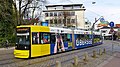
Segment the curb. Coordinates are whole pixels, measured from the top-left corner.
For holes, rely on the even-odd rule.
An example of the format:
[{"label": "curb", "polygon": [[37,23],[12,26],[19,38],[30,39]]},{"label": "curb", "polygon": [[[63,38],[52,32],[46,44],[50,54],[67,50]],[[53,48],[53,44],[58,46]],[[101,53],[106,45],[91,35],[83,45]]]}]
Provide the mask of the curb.
[{"label": "curb", "polygon": [[10,50],[16,48],[14,47],[10,47],[6,48],[0,48],[0,50]]}]

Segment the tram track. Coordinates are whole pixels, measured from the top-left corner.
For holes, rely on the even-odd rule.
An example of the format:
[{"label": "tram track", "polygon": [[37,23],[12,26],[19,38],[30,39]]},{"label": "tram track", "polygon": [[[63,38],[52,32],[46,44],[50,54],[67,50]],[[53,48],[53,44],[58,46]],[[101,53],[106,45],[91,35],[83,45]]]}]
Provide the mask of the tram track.
[{"label": "tram track", "polygon": [[0,61],[11,60],[9,59],[14,59],[13,55],[8,55],[10,56],[2,56],[0,57]]},{"label": "tram track", "polygon": [[1,62],[1,61],[0,60],[1,64],[0,62],[0,65],[6,65],[14,63],[17,63],[23,61],[22,59],[11,59],[13,60],[9,59],[7,60]]},{"label": "tram track", "polygon": [[[61,62],[61,64],[63,64],[67,62],[70,62],[68,63],[73,62],[74,58],[75,57],[72,58]],[[78,57],[78,59],[83,59],[83,56],[85,55],[77,55]],[[93,51],[92,53],[92,51],[88,51],[88,55],[91,56],[92,56]],[[56,64],[52,64],[52,65],[49,66],[51,67],[55,67]],[[107,51],[109,51],[108,49]]]},{"label": "tram track", "polygon": [[[39,58],[30,59],[26,60],[22,59],[17,59],[13,57],[7,59],[6,58],[4,63],[2,60],[0,62],[2,61],[2,63],[0,63],[0,65],[4,66],[2,67],[6,66],[4,67],[8,66],[12,67],[10,66],[14,67],[18,66],[16,67],[27,67],[35,65],[37,65],[37,64],[42,66],[43,65],[45,67],[46,67],[45,64],[45,62],[47,66],[54,66],[56,61],[59,60],[63,61],[61,62],[64,63],[62,62],[67,62],[73,59],[75,54],[76,55],[79,57],[81,57],[82,55],[79,56],[79,52],[81,55],[81,52],[84,52],[82,53],[86,52],[90,53],[89,52],[87,52],[91,50],[92,53],[92,50],[97,50],[100,48],[109,47],[107,48],[106,49],[112,48],[107,46],[108,45],[100,46],[102,45],[96,46],[88,48],[78,50],[67,52],[60,54],[58,54],[50,56]],[[66,58],[61,60],[62,57],[66,57]],[[67,59],[67,57],[70,58],[72,59]]]},{"label": "tram track", "polygon": [[[70,62],[68,63],[73,62],[74,57],[72,58],[61,62],[61,64],[63,64],[67,62]],[[83,56],[85,55],[77,55],[79,59],[83,59]],[[94,52],[90,51],[88,53],[89,56],[92,56],[92,53]],[[50,67],[55,67],[56,64],[52,64],[54,65],[50,65]]]},{"label": "tram track", "polygon": [[3,65],[14,63],[24,61],[21,59],[16,59],[13,54],[13,52],[11,53],[12,52],[8,53],[5,53],[0,55],[0,66]]},{"label": "tram track", "polygon": [[[91,54],[92,53],[92,51],[90,51],[92,49],[92,47],[91,48],[86,48],[86,50],[84,49],[83,50],[76,50],[76,52],[73,51],[73,53],[68,53],[68,54],[64,55],[63,54],[61,56],[58,56],[53,58],[47,59],[46,60],[38,61],[38,62],[33,62],[30,64],[29,65],[24,65],[19,67],[28,67],[32,65],[32,66],[36,64],[40,64],[41,63],[42,66],[42,63],[46,63],[47,66],[44,66],[44,64],[43,64],[43,67],[51,66],[52,63],[50,63],[50,62],[54,62],[55,63],[55,61],[57,61],[57,60],[62,60],[58,58],[66,57],[66,58],[70,56],[71,57],[71,59],[68,59],[68,60],[62,59],[65,60],[65,62],[68,61],[72,60],[74,58],[74,55],[78,55],[79,57],[81,56],[82,57],[83,55],[81,55],[79,56],[79,52],[83,52],[82,54],[84,54],[84,52],[86,52],[86,51],[90,51],[89,53]],[[101,48],[100,47],[97,47],[95,49]],[[55,65],[54,63],[53,65]],[[49,60],[49,61],[46,61]],[[47,62],[49,62],[47,63]],[[93,47],[94,48],[94,47]],[[71,56],[72,56],[72,57]]]}]

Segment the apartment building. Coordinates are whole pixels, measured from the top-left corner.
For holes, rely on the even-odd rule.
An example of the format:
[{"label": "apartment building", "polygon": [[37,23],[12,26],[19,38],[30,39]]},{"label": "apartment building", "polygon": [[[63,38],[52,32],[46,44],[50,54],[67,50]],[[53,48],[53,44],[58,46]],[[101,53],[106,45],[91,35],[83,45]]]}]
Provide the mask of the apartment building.
[{"label": "apartment building", "polygon": [[50,26],[54,26],[59,27],[57,26],[62,27],[69,27],[70,26],[80,28],[85,28],[85,25],[84,12],[86,10],[84,6],[82,5],[84,4],[69,4],[65,5],[48,5],[46,6],[46,10],[43,11],[45,16],[44,20],[45,18],[45,21],[48,21],[49,25]]}]

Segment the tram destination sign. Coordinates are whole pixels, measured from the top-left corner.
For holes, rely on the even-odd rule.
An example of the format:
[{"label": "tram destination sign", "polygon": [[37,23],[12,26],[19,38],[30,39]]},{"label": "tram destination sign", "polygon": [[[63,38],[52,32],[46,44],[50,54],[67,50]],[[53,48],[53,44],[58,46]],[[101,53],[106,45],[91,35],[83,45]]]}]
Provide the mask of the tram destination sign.
[{"label": "tram destination sign", "polygon": [[24,27],[20,28],[18,28],[15,30],[19,33],[22,33],[29,32],[30,28],[28,27]]}]

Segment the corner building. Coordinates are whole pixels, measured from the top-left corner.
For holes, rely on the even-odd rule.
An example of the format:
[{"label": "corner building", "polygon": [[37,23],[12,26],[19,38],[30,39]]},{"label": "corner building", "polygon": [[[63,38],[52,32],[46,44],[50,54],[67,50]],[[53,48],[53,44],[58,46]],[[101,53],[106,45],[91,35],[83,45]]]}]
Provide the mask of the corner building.
[{"label": "corner building", "polygon": [[67,5],[48,5],[46,6],[46,10],[43,11],[45,15],[45,21],[48,21],[49,25],[49,26],[56,27],[72,27],[70,26],[80,28],[85,28],[84,12],[86,10],[83,5],[84,4],[69,4]]}]

